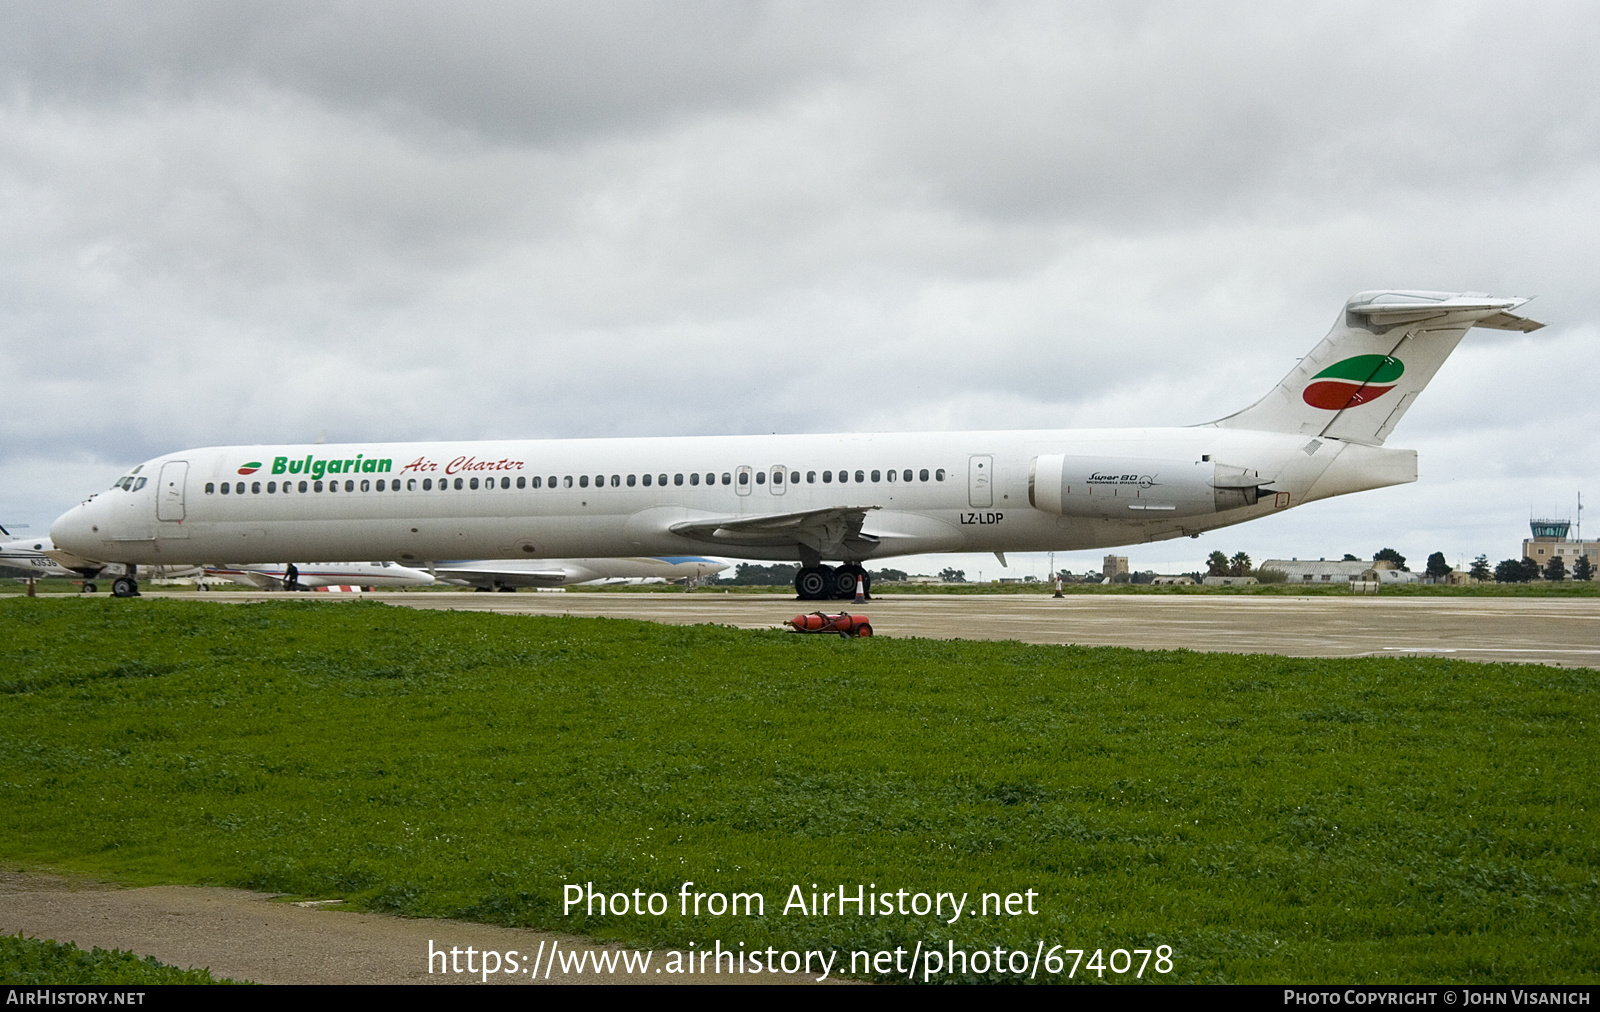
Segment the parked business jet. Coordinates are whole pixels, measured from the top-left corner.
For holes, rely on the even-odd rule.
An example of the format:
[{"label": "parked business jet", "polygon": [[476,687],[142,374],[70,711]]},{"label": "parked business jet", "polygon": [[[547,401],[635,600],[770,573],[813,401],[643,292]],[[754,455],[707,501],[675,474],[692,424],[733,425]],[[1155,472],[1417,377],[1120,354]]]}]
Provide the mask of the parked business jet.
[{"label": "parked business jet", "polygon": [[47,552],[55,550],[50,538],[28,538],[0,542],[0,567],[15,571],[20,575],[29,575],[37,577],[76,577],[82,574],[59,565]]},{"label": "parked business jet", "polygon": [[674,556],[655,558],[623,558],[453,561],[430,563],[429,570],[439,581],[486,590],[513,591],[519,587],[550,588],[595,583],[639,583],[656,581],[694,585],[729,568],[729,564],[698,556]]},{"label": "parked business jet", "polygon": [[[227,559],[259,563],[288,558],[457,559],[465,557],[546,559],[717,554],[802,564],[795,586],[804,599],[853,592],[865,560],[924,553],[1079,550],[1192,536],[1328,497],[1417,480],[1415,451],[1383,446],[1395,426],[1470,327],[1531,331],[1542,325],[1511,313],[1527,299],[1383,290],[1356,295],[1344,306],[1331,331],[1264,399],[1216,421],[1185,428],[1145,428],[216,447],[166,454],[142,463],[52,524],[56,560],[72,569],[112,560],[134,566]],[[133,574],[114,581],[116,595],[138,594]]]},{"label": "parked business jet", "polygon": [[[50,537],[36,537],[0,542],[0,570],[21,577],[35,577],[82,578],[84,592],[95,593],[97,589],[94,579],[103,575],[113,577],[128,573],[130,567],[115,563],[98,563],[91,567],[75,569],[64,567],[53,558],[55,549]],[[191,565],[147,567],[144,575],[160,578],[185,578],[200,575],[200,568],[192,566]]]},{"label": "parked business jet", "polygon": [[205,567],[205,575],[225,578],[235,582],[267,590],[304,589],[345,586],[393,588],[432,586],[436,581],[429,573],[416,569],[399,566],[392,562],[375,562],[284,564],[247,564],[209,565]]}]

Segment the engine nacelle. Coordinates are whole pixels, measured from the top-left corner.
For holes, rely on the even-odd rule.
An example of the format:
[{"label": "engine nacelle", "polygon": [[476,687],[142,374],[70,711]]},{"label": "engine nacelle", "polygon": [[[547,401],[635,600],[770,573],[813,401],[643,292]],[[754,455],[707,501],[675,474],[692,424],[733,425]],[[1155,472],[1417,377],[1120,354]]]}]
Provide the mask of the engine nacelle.
[{"label": "engine nacelle", "polygon": [[1204,460],[1186,460],[1059,455],[1036,456],[1030,469],[1029,501],[1036,509],[1063,516],[1128,519],[1199,516],[1255,505],[1263,488],[1273,480],[1252,469]]}]

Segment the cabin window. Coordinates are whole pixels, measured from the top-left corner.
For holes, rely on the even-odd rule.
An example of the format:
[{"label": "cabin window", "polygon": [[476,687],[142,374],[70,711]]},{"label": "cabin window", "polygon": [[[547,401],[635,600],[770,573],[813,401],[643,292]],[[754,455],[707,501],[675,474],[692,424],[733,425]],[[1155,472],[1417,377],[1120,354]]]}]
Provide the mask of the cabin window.
[{"label": "cabin window", "polygon": [[[479,488],[479,480],[476,476],[469,479],[468,485],[471,490],[475,490]],[[459,486],[459,478],[458,480],[458,488]]]},{"label": "cabin window", "polygon": [[207,482],[204,489],[206,494],[215,494],[215,483]]},{"label": "cabin window", "polygon": [[674,478],[673,482],[675,486],[682,486],[684,483],[684,476],[682,473],[674,474]]},{"label": "cabin window", "polygon": [[738,477],[738,481],[740,485],[747,485],[749,482],[749,474],[741,471]]},{"label": "cabin window", "polygon": [[636,474],[628,474],[626,481],[627,486],[631,488],[636,486]]},{"label": "cabin window", "polygon": [[605,478],[602,474],[595,476],[595,484],[597,488],[605,486]]},{"label": "cabin window", "polygon": [[756,484],[760,485],[765,483],[765,472],[755,472],[755,478]]},{"label": "cabin window", "polygon": [[461,490],[463,487],[463,479],[458,477],[454,479],[453,488],[456,490]]},{"label": "cabin window", "polygon": [[944,481],[946,477],[946,473],[944,469],[937,469],[935,473],[936,479],[938,481]]},{"label": "cabin window", "polygon": [[904,481],[909,482],[913,480],[913,472],[909,469],[905,469],[902,476]]},{"label": "cabin window", "polygon": [[873,470],[871,473],[871,480],[876,483],[880,480],[880,472],[877,470]]},{"label": "cabin window", "polygon": [[925,482],[929,480],[929,471],[926,469],[921,469],[919,473],[919,481]]},{"label": "cabin window", "polygon": [[700,473],[691,473],[689,476],[689,484],[692,486],[698,486],[700,482]]},{"label": "cabin window", "polygon": [[816,483],[817,477],[817,472],[813,471],[808,471],[806,477],[806,482],[810,484]]},{"label": "cabin window", "polygon": [[267,494],[273,494],[277,492],[277,482],[267,482]]},{"label": "cabin window", "polygon": [[231,493],[231,484],[227,482],[222,482],[220,490],[222,494],[226,495]]},{"label": "cabin window", "polygon": [[363,479],[360,483],[360,491],[366,492],[371,490],[369,480]]},{"label": "cabin window", "polygon": [[611,487],[619,487],[621,484],[621,480],[619,475],[611,475]]},{"label": "cabin window", "polygon": [[[854,478],[855,482],[860,483],[864,482],[866,480],[864,471],[856,470]],[[877,480],[876,472],[874,472],[874,480]]]},{"label": "cabin window", "polygon": [[527,479],[523,476],[519,476],[516,480],[516,486],[519,490],[525,488]]},{"label": "cabin window", "polygon": [[730,486],[732,478],[731,473],[725,473],[722,474],[721,480],[721,484]]},{"label": "cabin window", "polygon": [[668,484],[668,476],[664,473],[662,473],[657,475],[657,485],[664,487]]},{"label": "cabin window", "polygon": [[308,482],[303,480],[298,483],[298,492],[305,493],[308,491]]},{"label": "cabin window", "polygon": [[346,480],[344,484],[344,490],[347,492],[351,492],[355,490],[355,484],[353,480]]},{"label": "cabin window", "polygon": [[[376,482],[375,489],[380,492],[386,490],[386,483],[384,479],[378,479]],[[396,488],[398,491],[398,482],[396,482]]]},{"label": "cabin window", "polygon": [[252,494],[260,494],[261,490],[261,482],[253,482],[250,489]]},{"label": "cabin window", "polygon": [[652,486],[653,476],[650,474],[644,474],[642,477],[642,484],[647,487]]},{"label": "cabin window", "polygon": [[840,483],[847,483],[849,480],[849,472],[845,470],[841,470],[838,475],[838,479]]},{"label": "cabin window", "polygon": [[826,470],[822,472],[821,479],[823,483],[832,483],[832,474],[831,470]]},{"label": "cabin window", "polygon": [[573,487],[574,480],[572,476],[568,475],[563,478],[563,483],[564,487],[569,488]]},{"label": "cabin window", "polygon": [[579,478],[579,487],[586,488],[589,486],[589,475],[581,475]]},{"label": "cabin window", "polygon": [[785,473],[783,469],[779,468],[774,470],[773,475],[773,484],[783,484],[785,479]]},{"label": "cabin window", "polygon": [[313,482],[313,488],[315,492],[319,493],[323,492],[323,483],[320,479]]},{"label": "cabin window", "polygon": [[893,469],[887,470],[887,479],[891,482],[896,481],[897,477],[896,471]]}]

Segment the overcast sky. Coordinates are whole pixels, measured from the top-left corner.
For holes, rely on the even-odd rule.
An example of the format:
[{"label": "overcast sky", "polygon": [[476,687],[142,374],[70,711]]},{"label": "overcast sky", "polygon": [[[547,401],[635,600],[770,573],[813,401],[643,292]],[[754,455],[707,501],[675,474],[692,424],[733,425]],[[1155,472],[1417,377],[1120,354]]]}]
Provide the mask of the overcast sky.
[{"label": "overcast sky", "polygon": [[[1433,4],[481,3],[9,3],[0,12],[0,364],[9,380],[0,430],[0,519],[34,531],[141,459],[187,446],[287,441],[592,436],[1191,424],[1253,402],[1326,332],[1350,293],[1389,286],[1539,297],[1524,311],[1550,326],[1531,335],[1474,330],[1388,441],[1421,452],[1419,483],[1337,499],[1201,537],[1127,549],[1135,568],[1190,569],[1213,549],[1306,558],[1395,547],[1412,559],[1516,556],[1530,511],[1570,515],[1580,489],[1600,500],[1600,59],[1600,8],[1584,3]],[[968,557],[963,567],[1001,575],[993,557]],[[1059,557],[1074,570],[1099,563],[1098,552]],[[1028,556],[1012,572],[1045,572]]]}]

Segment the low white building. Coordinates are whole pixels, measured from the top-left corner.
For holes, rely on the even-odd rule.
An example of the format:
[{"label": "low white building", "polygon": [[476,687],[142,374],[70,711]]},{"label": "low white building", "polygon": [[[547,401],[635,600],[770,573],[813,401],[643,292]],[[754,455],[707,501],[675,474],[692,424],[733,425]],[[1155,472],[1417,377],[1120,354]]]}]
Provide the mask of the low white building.
[{"label": "low white building", "polygon": [[1385,585],[1420,582],[1420,574],[1395,569],[1388,561],[1378,562],[1358,560],[1341,561],[1327,560],[1269,559],[1260,564],[1260,570],[1277,570],[1285,573],[1289,584],[1321,583],[1326,584],[1337,584],[1363,579],[1363,573],[1376,572],[1378,581]]}]

